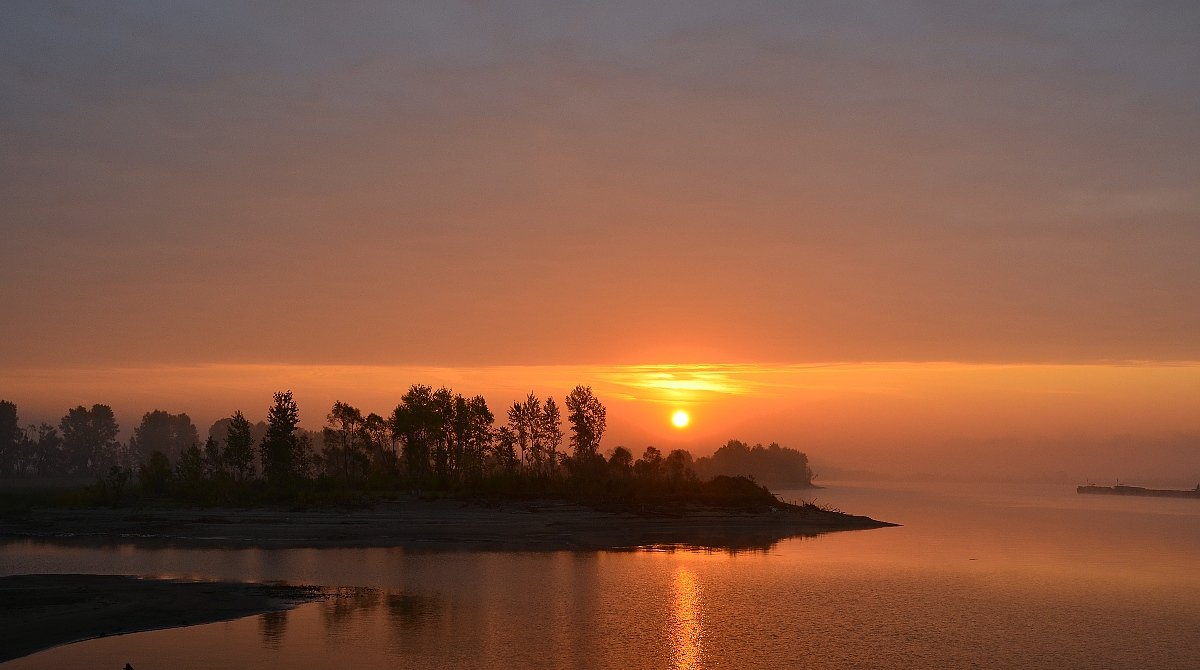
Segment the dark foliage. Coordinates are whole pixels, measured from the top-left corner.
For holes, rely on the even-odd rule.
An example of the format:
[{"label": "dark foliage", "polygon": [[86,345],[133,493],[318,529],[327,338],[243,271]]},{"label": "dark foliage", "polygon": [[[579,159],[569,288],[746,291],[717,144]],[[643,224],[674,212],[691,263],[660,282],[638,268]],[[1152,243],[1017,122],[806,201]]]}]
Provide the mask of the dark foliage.
[{"label": "dark foliage", "polygon": [[133,458],[138,462],[145,462],[154,451],[165,454],[170,461],[177,462],[182,453],[190,447],[199,443],[199,434],[187,413],[173,414],[160,410],[155,410],[145,414],[130,440],[129,450]]},{"label": "dark foliage", "polygon": [[268,483],[281,487],[286,486],[300,475],[304,468],[303,444],[296,434],[299,421],[299,409],[290,391],[274,393],[274,403],[268,411],[268,430],[259,446],[263,465],[263,473]]},{"label": "dark foliage", "polygon": [[116,465],[121,458],[121,445],[116,439],[120,430],[110,406],[95,403],[90,409],[80,406],[69,410],[60,422],[66,474],[93,474],[99,477],[106,473],[112,465]]},{"label": "dark foliage", "polygon": [[0,477],[10,477],[17,474],[21,458],[21,453],[24,449],[25,436],[19,425],[16,405],[8,401],[0,401]]},{"label": "dark foliage", "polygon": [[[607,459],[598,452],[606,421],[605,408],[587,386],[577,386],[566,398],[573,450],[570,456],[558,450],[563,434],[558,406],[551,397],[542,400],[532,393],[508,410],[508,425],[498,426],[483,396],[465,397],[444,388],[414,385],[406,392],[388,420],[339,401],[331,408],[321,434],[299,429],[299,409],[290,391],[275,393],[266,424],[252,425],[240,411],[215,423],[202,446],[187,414],[174,415],[158,410],[146,414],[131,440],[130,452],[138,454],[137,487],[128,491],[129,470],[117,462],[122,452],[111,410],[102,405],[73,408],[62,421],[63,437],[50,425],[13,433],[15,405],[0,402],[0,441],[0,445],[23,472],[91,472],[97,484],[59,501],[71,504],[136,504],[143,499],[204,504],[357,504],[378,495],[412,494],[524,499],[541,498],[561,499],[640,512],[694,505],[763,509],[781,504],[760,482],[782,472],[809,476],[805,454],[775,445],[765,448],[730,440],[713,457],[694,460],[688,451],[677,449],[665,454],[651,445],[635,460],[631,451],[618,445]],[[261,477],[256,476],[254,444],[261,459]],[[106,470],[95,470],[106,459],[111,463]],[[312,448],[317,441],[324,447],[318,455]],[[178,449],[174,460],[163,449]]]},{"label": "dark foliage", "polygon": [[811,487],[813,474],[809,467],[807,455],[802,452],[773,443],[766,447],[759,444],[752,447],[738,440],[730,440],[710,457],[704,457],[697,460],[694,465],[696,473],[703,479],[709,479],[719,475],[738,475],[748,477],[773,488],[802,488]]},{"label": "dark foliage", "polygon": [[606,429],[606,410],[593,393],[591,387],[579,385],[575,387],[565,400],[568,413],[568,420],[571,425],[571,441],[575,459],[586,460],[597,454],[600,442]]},{"label": "dark foliage", "polygon": [[146,461],[139,465],[138,476],[141,488],[146,492],[155,496],[161,496],[168,493],[174,478],[168,457],[161,452],[155,451],[150,454]]}]

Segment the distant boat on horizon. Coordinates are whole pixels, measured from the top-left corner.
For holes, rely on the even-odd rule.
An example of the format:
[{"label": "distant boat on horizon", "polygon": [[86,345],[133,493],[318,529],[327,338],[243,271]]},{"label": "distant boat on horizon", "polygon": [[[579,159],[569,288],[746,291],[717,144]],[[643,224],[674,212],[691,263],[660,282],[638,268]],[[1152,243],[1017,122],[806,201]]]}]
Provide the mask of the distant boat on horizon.
[{"label": "distant boat on horizon", "polygon": [[1077,487],[1077,494],[1098,494],[1155,497],[1190,498],[1200,499],[1200,484],[1194,489],[1183,490],[1157,489],[1117,484],[1113,486],[1082,485]]}]

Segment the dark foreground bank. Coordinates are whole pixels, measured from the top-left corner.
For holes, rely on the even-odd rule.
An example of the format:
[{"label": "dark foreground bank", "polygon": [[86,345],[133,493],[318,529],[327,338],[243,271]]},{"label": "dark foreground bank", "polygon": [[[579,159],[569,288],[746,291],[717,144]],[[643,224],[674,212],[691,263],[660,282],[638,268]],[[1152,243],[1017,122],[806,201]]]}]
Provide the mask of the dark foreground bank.
[{"label": "dark foreground bank", "polygon": [[322,596],[317,588],[278,585],[143,579],[126,576],[76,575],[23,575],[0,577],[0,663],[66,643],[119,634],[223,621],[260,613],[287,609]]},{"label": "dark foreground bank", "polygon": [[0,517],[0,541],[28,540],[108,545],[125,544],[236,548],[397,547],[412,549],[514,550],[531,551],[564,550],[615,550],[651,545],[682,545],[718,549],[766,549],[783,539],[835,531],[886,527],[894,524],[806,505],[781,505],[754,511],[692,505],[682,507],[605,511],[578,504],[555,501],[487,503],[415,498],[377,503],[364,509],[287,509],[283,508],[33,509]]}]

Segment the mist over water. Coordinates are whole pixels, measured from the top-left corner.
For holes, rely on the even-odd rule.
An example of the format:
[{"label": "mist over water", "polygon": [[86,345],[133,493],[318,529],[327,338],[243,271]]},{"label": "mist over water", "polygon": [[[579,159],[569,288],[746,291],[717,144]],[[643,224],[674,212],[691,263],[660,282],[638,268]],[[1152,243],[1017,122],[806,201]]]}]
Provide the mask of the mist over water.
[{"label": "mist over water", "polygon": [[[1193,567],[1200,548],[1200,506],[1197,501],[1076,495],[1070,486],[835,485],[815,492],[818,502],[904,524],[900,527],[787,540],[767,551],[747,553],[676,551],[515,553],[427,553],[382,549],[261,550],[101,549],[18,543],[0,549],[0,572],[111,572],[251,580],[278,580],[338,587],[337,597],[282,613],[176,630],[141,633],[62,647],[12,662],[5,668],[118,667],[129,661],[137,668],[308,667],[814,667],[818,668],[1119,667],[1191,668],[1200,664],[1200,576]],[[813,496],[810,492],[785,492],[785,497]]]}]

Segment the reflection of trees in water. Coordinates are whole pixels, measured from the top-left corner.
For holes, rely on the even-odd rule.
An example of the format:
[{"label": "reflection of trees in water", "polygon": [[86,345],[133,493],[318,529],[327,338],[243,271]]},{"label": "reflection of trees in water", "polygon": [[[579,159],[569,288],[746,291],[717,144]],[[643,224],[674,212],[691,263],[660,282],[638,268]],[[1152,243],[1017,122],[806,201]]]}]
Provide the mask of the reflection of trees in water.
[{"label": "reflection of trees in water", "polygon": [[362,587],[341,587],[326,592],[326,599],[321,602],[321,614],[327,636],[331,639],[336,639],[350,628],[352,622],[359,617],[368,618],[370,613],[380,604],[380,593],[378,589]]},{"label": "reflection of trees in water", "polygon": [[439,617],[441,613],[441,603],[436,597],[409,593],[393,593],[389,592],[386,598],[389,619],[396,628],[418,628],[428,624]]},{"label": "reflection of trees in water", "polygon": [[319,604],[322,619],[327,637],[333,642],[357,640],[364,636],[356,635],[355,630],[370,626],[373,621],[381,621],[384,616],[392,637],[398,639],[402,630],[414,630],[426,627],[440,619],[443,605],[437,597],[423,594],[399,591],[389,591],[366,587],[340,587],[326,591],[326,599]]},{"label": "reflection of trees in water", "polygon": [[436,639],[443,630],[442,621],[446,606],[436,595],[400,592],[389,592],[385,598],[388,621],[387,631],[389,649],[394,653],[402,653],[405,647],[419,647],[415,640],[423,637],[437,645]]},{"label": "reflection of trees in water", "polygon": [[259,631],[264,646],[271,649],[279,649],[287,626],[288,610],[277,611],[264,613],[259,616]]}]

